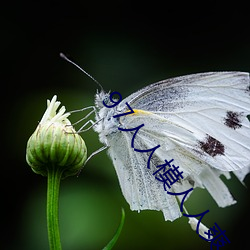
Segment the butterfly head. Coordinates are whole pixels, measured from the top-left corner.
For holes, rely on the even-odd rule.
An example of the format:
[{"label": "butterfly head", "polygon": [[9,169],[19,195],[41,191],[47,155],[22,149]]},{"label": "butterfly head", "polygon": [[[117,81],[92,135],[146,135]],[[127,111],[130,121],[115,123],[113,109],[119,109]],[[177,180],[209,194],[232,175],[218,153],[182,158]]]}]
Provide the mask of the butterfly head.
[{"label": "butterfly head", "polygon": [[109,99],[110,94],[105,92],[102,89],[99,93],[98,89],[97,92],[95,96],[95,107],[99,110],[103,108],[104,107],[105,107],[103,103],[103,101],[106,105],[107,104],[110,102]]}]

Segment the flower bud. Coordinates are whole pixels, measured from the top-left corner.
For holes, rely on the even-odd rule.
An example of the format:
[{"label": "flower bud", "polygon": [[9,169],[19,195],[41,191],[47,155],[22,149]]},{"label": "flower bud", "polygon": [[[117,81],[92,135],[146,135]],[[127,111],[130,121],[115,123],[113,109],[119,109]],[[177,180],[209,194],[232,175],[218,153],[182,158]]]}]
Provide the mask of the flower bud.
[{"label": "flower bud", "polygon": [[26,158],[27,162],[35,173],[47,176],[48,172],[51,168],[59,168],[56,170],[62,171],[62,177],[65,177],[77,174],[83,165],[87,157],[87,150],[84,142],[80,135],[76,133],[70,122],[67,118],[71,113],[65,113],[66,109],[63,105],[57,114],[56,112],[61,102],[56,101],[57,96],[54,96],[51,101],[47,100],[47,109],[44,114],[41,121],[34,132],[29,139],[27,145]]}]

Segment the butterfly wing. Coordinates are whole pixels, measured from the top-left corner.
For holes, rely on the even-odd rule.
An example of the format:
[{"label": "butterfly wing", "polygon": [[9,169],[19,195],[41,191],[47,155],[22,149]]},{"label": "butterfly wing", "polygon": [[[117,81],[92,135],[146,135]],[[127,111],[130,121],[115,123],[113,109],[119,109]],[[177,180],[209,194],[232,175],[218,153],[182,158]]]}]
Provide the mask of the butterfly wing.
[{"label": "butterfly wing", "polygon": [[[134,139],[133,151],[130,152],[130,157],[140,159],[140,163],[136,163],[132,161],[130,165],[126,164],[124,170],[131,168],[137,168],[136,164],[145,168],[143,169],[151,179],[147,186],[149,190],[154,186],[154,189],[158,189],[158,192],[165,192],[163,183],[159,182],[154,174],[159,168],[158,166],[163,164],[165,160],[170,161],[172,158],[174,164],[179,167],[179,171],[183,173],[183,179],[173,185],[170,191],[175,193],[179,193],[195,187],[206,188],[220,207],[224,207],[235,203],[235,202],[228,189],[221,179],[218,177],[222,174],[229,178],[228,174],[214,168],[197,154],[193,143],[196,139],[195,135],[192,131],[186,130],[172,123],[168,123],[165,118],[162,118],[156,115],[151,115],[143,112],[140,114],[131,115],[130,118],[125,118],[127,126],[139,126],[140,123],[145,125],[138,131],[134,138],[132,132],[120,132],[122,133],[126,133],[127,140],[127,144],[130,142],[129,146],[123,147],[123,153],[126,154],[126,148],[132,148],[131,143]],[[155,150],[151,159],[150,157],[150,152],[138,152],[138,150],[151,149],[159,145],[161,146]],[[119,157],[118,151],[111,146],[110,150],[114,156],[115,154]],[[133,184],[128,182],[126,183],[121,183],[122,189]],[[138,175],[138,178],[145,178],[146,174],[143,176]],[[124,173],[119,173],[117,177],[124,175]],[[132,198],[128,203],[135,202]],[[163,211],[165,218],[168,216]]]},{"label": "butterfly wing", "polygon": [[[134,128],[144,123],[144,125],[133,138],[134,132],[119,131],[105,134],[109,147],[109,153],[114,164],[118,176],[122,191],[132,210],[140,210],[147,209],[162,210],[166,220],[174,220],[180,216],[178,205],[175,197],[167,194],[161,182],[157,180],[154,174],[158,168],[164,161],[173,159],[183,173],[184,179],[173,185],[171,191],[178,193],[197,186],[206,188],[221,208],[235,202],[227,188],[219,177],[223,173],[228,177],[227,171],[235,171],[237,177],[242,181],[244,177],[249,171],[250,165],[249,161],[250,145],[250,124],[246,117],[250,112],[249,79],[247,73],[233,72],[212,73],[198,74],[175,78],[159,82],[148,86],[133,94],[120,103],[117,110],[123,113],[127,110],[126,101],[136,113],[128,115],[119,118],[120,127],[124,129]],[[153,148],[160,145],[149,160],[150,152],[136,152],[135,149],[142,150]]]}]

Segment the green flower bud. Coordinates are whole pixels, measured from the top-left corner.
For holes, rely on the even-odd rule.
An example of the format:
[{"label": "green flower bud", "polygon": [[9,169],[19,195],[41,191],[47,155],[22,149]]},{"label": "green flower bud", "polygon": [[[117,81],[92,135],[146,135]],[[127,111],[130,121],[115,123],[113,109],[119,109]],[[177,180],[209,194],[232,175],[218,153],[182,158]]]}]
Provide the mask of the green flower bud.
[{"label": "green flower bud", "polygon": [[87,151],[85,143],[79,134],[77,134],[70,122],[67,118],[71,113],[65,113],[66,109],[63,105],[57,113],[56,112],[61,102],[56,101],[57,96],[54,96],[51,101],[47,100],[47,109],[44,114],[41,121],[34,132],[29,139],[27,144],[26,159],[27,162],[35,173],[47,176],[50,168],[54,168],[56,170],[62,171],[62,177],[65,177],[77,174],[86,160],[87,156]]}]

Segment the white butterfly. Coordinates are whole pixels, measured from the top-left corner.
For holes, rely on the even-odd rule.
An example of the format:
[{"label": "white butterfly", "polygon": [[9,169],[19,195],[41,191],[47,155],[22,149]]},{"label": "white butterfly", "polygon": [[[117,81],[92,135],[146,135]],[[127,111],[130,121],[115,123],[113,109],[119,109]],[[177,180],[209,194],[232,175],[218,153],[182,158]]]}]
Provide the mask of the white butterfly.
[{"label": "white butterfly", "polygon": [[[180,210],[175,196],[169,195],[164,189],[163,183],[157,180],[154,174],[158,166],[163,164],[165,160],[169,161],[173,158],[173,162],[183,173],[183,178],[171,186],[170,192],[182,192],[188,189],[197,187],[206,188],[221,208],[236,203],[227,188],[220,178],[220,174],[230,178],[230,172],[234,173],[242,183],[246,174],[250,172],[250,123],[247,117],[250,113],[250,93],[249,74],[240,72],[212,72],[178,77],[158,82],[148,86],[134,93],[112,108],[107,108],[103,103],[107,105],[113,104],[109,93],[101,92],[96,94],[95,104],[96,108],[96,122],[93,127],[98,134],[101,142],[108,147],[108,152],[115,167],[123,194],[132,210],[161,210],[166,220],[172,221],[181,216]],[[149,153],[135,151],[135,149],[146,150],[157,146],[161,145],[153,153],[151,159]],[[128,105],[133,109],[135,113],[114,118],[113,116],[130,111]],[[139,126],[145,124],[137,131],[122,131],[118,129],[131,129]],[[149,158],[150,169],[147,166]],[[134,144],[131,148],[132,140]]]}]

